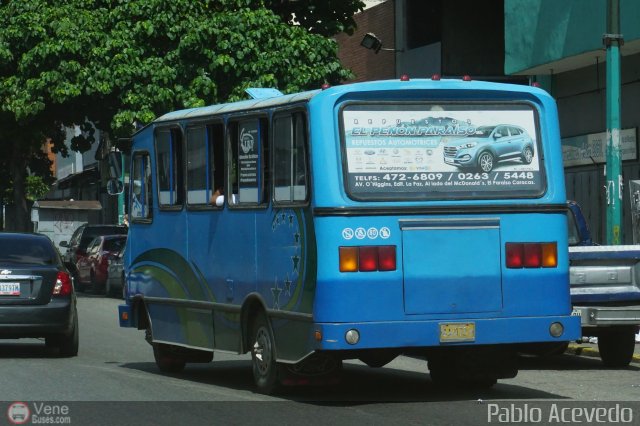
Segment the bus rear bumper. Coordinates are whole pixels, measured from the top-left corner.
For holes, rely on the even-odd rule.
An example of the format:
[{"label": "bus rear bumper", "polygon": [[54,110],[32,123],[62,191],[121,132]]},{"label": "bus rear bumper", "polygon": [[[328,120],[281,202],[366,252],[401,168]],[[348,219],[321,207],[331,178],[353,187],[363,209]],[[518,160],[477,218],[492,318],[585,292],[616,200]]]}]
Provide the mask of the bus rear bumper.
[{"label": "bus rear bumper", "polygon": [[[450,320],[404,321],[349,323],[316,323],[316,330],[321,331],[321,338],[315,350],[335,350],[422,347],[435,347],[469,345],[485,345],[545,342],[564,342],[581,338],[580,318],[573,316],[548,316],[544,317],[501,318]],[[558,324],[562,325],[562,333],[555,338],[552,334],[552,330],[558,331]]]}]

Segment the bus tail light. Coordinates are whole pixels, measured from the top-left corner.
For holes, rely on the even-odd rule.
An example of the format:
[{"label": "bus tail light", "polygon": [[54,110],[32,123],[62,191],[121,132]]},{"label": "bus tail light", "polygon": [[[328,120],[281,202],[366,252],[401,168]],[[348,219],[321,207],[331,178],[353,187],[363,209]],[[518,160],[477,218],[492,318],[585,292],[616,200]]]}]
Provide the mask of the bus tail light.
[{"label": "bus tail light", "polygon": [[550,243],[505,243],[506,264],[507,268],[542,268],[557,267],[558,262],[557,255],[557,243],[554,242]]},{"label": "bus tail light", "polygon": [[541,245],[533,243],[529,243],[527,244],[523,244],[524,248],[524,268],[537,268],[541,266],[541,259],[542,255],[541,250]]},{"label": "bus tail light", "polygon": [[374,271],[378,270],[378,252],[377,247],[373,246],[363,246],[359,248],[359,270],[363,272],[367,272]]},{"label": "bus tail light", "polygon": [[391,271],[396,270],[396,251],[395,246],[378,246],[379,268],[380,271]]},{"label": "bus tail light", "polygon": [[396,246],[350,246],[348,247],[339,247],[339,256],[340,272],[354,272],[359,271],[363,272],[380,271],[391,271],[396,270]]},{"label": "bus tail light", "polygon": [[340,272],[354,272],[358,270],[358,247],[340,247],[339,252]]},{"label": "bus tail light", "polygon": [[545,243],[541,244],[542,248],[542,267],[550,267],[552,268],[557,267],[558,263],[557,249],[557,245],[554,241],[553,243]]}]

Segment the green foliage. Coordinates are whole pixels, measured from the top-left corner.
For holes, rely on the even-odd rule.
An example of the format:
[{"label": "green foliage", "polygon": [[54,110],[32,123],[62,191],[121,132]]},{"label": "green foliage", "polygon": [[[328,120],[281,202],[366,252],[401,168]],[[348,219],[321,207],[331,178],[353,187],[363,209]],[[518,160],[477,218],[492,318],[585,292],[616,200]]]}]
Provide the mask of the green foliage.
[{"label": "green foliage", "polygon": [[[52,139],[55,151],[64,152],[62,126],[85,125],[83,135],[72,140],[72,149],[84,151],[94,142],[92,125],[114,136],[129,137],[136,124],[145,124],[170,110],[195,107],[245,98],[244,89],[251,86],[276,87],[286,93],[321,87],[322,83],[338,84],[351,75],[338,63],[335,42],[325,37],[343,31],[351,31],[354,26],[352,15],[364,5],[360,0],[301,0],[295,2],[271,0],[2,0],[0,7],[0,158],[29,159],[47,137]],[[298,25],[292,25],[293,14]]]},{"label": "green foliage", "polygon": [[50,190],[50,186],[45,183],[43,177],[34,175],[28,175],[25,180],[25,187],[26,197],[28,200],[35,201],[38,199],[43,197]]},{"label": "green foliage", "polygon": [[[213,1],[173,0],[62,0],[55,2],[40,0],[9,1],[0,8],[0,96],[3,100],[2,110],[13,115],[18,123],[28,123],[45,116],[65,124],[82,123],[87,119],[99,128],[123,136],[130,134],[134,122],[146,123],[169,110],[192,107],[244,98],[244,88],[251,86],[277,87],[286,93],[318,87],[325,82],[335,84],[350,76],[337,62],[335,42],[318,34],[337,32],[353,26],[351,15],[361,7],[361,1],[306,1],[293,2],[238,0]],[[88,144],[78,139],[72,148],[83,150]],[[288,25],[292,12],[302,25]]]}]

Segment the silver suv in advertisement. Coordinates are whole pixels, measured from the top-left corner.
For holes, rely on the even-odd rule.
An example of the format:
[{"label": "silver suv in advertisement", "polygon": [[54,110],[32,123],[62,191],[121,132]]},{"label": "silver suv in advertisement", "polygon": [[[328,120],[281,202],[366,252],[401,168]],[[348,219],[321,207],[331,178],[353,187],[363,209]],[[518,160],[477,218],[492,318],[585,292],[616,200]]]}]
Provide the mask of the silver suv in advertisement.
[{"label": "silver suv in advertisement", "polygon": [[444,162],[461,168],[473,168],[483,172],[490,172],[500,162],[504,161],[519,160],[524,164],[530,164],[534,156],[534,144],[532,139],[524,129],[514,125],[505,124],[492,126],[481,126],[477,128],[476,132],[465,137],[447,142],[444,146]]}]

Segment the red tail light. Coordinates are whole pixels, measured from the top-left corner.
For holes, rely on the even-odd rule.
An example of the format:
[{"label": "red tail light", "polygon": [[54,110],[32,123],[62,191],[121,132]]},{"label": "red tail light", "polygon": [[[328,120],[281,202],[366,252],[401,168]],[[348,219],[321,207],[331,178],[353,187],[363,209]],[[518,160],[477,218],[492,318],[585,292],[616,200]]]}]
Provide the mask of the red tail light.
[{"label": "red tail light", "polygon": [[524,261],[523,262],[524,255],[524,245],[517,243],[506,243],[505,247],[506,257],[506,266],[509,268],[522,268]]},{"label": "red tail light", "polygon": [[541,262],[542,252],[540,244],[524,244],[524,267],[529,268],[538,268],[541,266]]},{"label": "red tail light", "polygon": [[550,243],[506,243],[505,248],[506,264],[507,268],[542,268],[557,267],[557,243],[554,242]]},{"label": "red tail light", "polygon": [[391,271],[396,270],[396,246],[364,246],[352,247],[339,247],[339,254],[340,272],[354,272],[359,271],[363,272],[380,271]]},{"label": "red tail light", "polygon": [[396,253],[395,246],[380,246],[378,249],[379,260],[378,258],[379,268],[380,271],[391,271],[396,269]]},{"label": "red tail light", "polygon": [[70,275],[64,272],[58,272],[56,279],[56,283],[53,290],[53,296],[64,296],[72,294],[72,283]]},{"label": "red tail light", "polygon": [[375,246],[363,246],[359,248],[359,270],[363,272],[375,271],[378,270],[378,248]]}]

